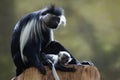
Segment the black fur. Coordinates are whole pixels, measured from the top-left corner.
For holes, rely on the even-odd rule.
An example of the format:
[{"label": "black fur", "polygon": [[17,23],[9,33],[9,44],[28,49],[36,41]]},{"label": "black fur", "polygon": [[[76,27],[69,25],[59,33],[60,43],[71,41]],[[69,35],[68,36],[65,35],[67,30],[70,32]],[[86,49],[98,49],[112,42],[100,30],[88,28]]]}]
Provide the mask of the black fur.
[{"label": "black fur", "polygon": [[[60,43],[56,41],[52,41],[51,43],[44,48],[42,52],[44,59],[43,58],[42,62],[44,65],[48,65],[50,68],[51,70],[52,66],[51,63],[49,63],[48,59],[52,60],[51,57],[47,56],[49,57],[46,57],[47,54],[52,54],[59,55],[57,54],[61,51],[65,51],[69,53],[72,59],[68,64],[77,64],[78,63],[76,59],[72,56],[68,50],[63,47]],[[65,65],[58,61],[55,65],[55,67],[58,71],[59,70],[66,72],[74,72],[75,70],[75,68],[74,67],[70,68],[65,67]],[[53,60],[53,62],[54,62],[54,61]]]}]

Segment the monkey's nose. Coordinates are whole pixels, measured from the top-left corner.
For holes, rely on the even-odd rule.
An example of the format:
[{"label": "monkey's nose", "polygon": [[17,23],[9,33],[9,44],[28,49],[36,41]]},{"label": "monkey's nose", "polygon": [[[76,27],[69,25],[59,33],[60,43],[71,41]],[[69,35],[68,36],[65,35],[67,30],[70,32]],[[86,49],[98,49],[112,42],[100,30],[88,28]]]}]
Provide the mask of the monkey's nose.
[{"label": "monkey's nose", "polygon": [[53,19],[51,19],[57,23],[55,24],[59,24],[60,20],[60,18],[58,17],[53,17]]}]

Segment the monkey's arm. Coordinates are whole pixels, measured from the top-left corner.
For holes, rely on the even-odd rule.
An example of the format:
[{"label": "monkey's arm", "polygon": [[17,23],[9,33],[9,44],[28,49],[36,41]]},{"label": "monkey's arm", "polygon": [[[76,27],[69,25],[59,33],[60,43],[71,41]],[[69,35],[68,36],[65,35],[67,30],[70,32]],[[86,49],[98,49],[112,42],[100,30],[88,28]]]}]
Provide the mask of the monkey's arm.
[{"label": "monkey's arm", "polygon": [[15,26],[14,30],[12,35],[11,46],[12,57],[16,56],[16,52],[17,54],[19,50],[20,53],[20,38],[21,32],[23,28],[23,26],[24,28],[26,24],[33,18],[34,14],[33,13],[29,13],[31,14],[28,14],[23,17],[19,20]]},{"label": "monkey's arm", "polygon": [[60,64],[61,63],[56,63],[55,65],[55,69],[58,70],[66,72],[75,72],[77,70],[73,67],[66,67]]},{"label": "monkey's arm", "polygon": [[27,62],[31,64],[26,64],[32,66],[33,66],[39,69],[39,70],[42,74],[46,74],[46,71],[41,61],[41,55],[42,57],[40,50],[39,52],[39,47],[40,49],[41,45],[37,45],[38,42],[33,41],[34,39],[30,40],[29,40],[27,44],[26,42],[26,45],[24,49],[24,53],[23,51],[25,57],[27,57]]}]

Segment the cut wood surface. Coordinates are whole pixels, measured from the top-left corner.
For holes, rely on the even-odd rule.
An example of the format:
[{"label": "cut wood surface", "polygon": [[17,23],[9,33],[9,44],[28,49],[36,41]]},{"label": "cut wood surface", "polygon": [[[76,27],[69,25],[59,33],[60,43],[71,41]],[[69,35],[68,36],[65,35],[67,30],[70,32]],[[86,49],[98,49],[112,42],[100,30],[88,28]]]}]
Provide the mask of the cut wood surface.
[{"label": "cut wood surface", "polygon": [[[70,66],[74,66],[77,70],[74,72],[67,72],[57,71],[58,74],[60,78],[60,80],[100,80],[100,74],[98,70],[95,66],[90,66],[86,65],[84,66],[72,65]],[[54,80],[51,70],[47,67],[46,68],[47,74],[45,75],[43,75],[38,71],[39,70],[33,67],[26,69],[23,73],[14,79],[15,80]]]}]

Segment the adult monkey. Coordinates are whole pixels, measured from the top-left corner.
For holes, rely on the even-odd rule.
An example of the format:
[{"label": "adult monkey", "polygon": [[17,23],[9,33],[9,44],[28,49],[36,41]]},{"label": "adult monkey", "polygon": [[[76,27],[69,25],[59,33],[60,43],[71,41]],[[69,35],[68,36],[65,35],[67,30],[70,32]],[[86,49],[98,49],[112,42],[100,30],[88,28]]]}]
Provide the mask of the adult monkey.
[{"label": "adult monkey", "polygon": [[[46,71],[42,63],[43,57],[41,53],[44,52],[51,51],[50,50],[50,46],[51,44],[55,46],[52,46],[53,52],[63,51],[67,51],[69,53],[61,44],[55,41],[54,40],[53,34],[53,30],[58,28],[62,23],[62,21],[65,25],[66,21],[64,14],[64,10],[62,8],[56,7],[52,5],[46,8],[42,9],[38,11],[33,12],[24,16],[23,18],[19,20],[14,29],[12,37],[11,48],[12,56],[14,63],[16,66],[17,67],[16,72],[16,76],[17,76],[23,72],[26,68],[33,66],[39,69],[39,70],[42,74],[46,74]],[[73,59],[72,59],[71,63],[73,64],[77,64],[77,60],[70,54]],[[55,49],[53,49],[53,47],[57,48]],[[47,51],[46,50],[47,48]]]}]

